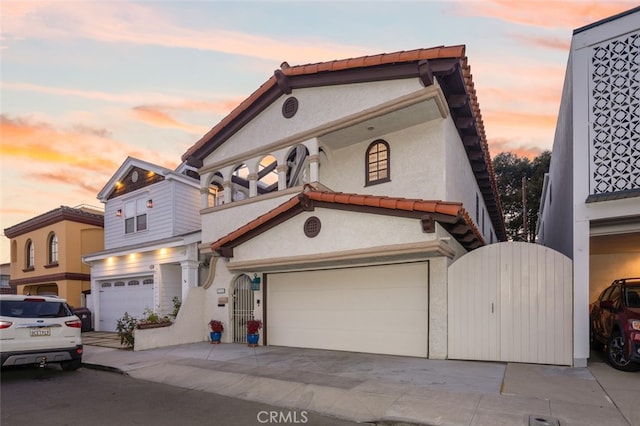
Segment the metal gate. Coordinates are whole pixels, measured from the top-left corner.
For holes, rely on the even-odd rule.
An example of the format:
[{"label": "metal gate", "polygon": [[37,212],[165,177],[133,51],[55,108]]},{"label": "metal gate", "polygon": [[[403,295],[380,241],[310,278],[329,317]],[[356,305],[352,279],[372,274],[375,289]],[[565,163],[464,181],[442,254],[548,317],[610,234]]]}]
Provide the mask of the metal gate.
[{"label": "metal gate", "polygon": [[518,242],[509,242],[489,245],[473,251],[463,256],[448,268],[448,358],[453,359],[464,359],[569,365],[573,363],[572,261],[562,254],[542,245]]},{"label": "metal gate", "polygon": [[235,343],[247,343],[246,338],[246,322],[251,319],[253,319],[254,299],[254,295],[251,286],[251,278],[247,275],[242,275],[237,277],[233,285],[233,312],[232,316],[233,332],[233,338]]}]

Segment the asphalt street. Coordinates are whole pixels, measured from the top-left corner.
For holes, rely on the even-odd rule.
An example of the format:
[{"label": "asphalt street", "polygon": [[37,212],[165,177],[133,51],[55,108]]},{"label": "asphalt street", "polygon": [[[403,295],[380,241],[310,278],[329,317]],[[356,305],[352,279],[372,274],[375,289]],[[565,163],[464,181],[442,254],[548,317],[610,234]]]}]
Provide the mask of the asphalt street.
[{"label": "asphalt street", "polygon": [[259,403],[237,399],[205,392],[134,379],[121,374],[83,368],[75,372],[64,372],[57,366],[51,365],[44,368],[33,367],[3,370],[0,379],[0,396],[1,406],[0,423],[4,426],[61,426],[83,424],[96,426],[125,425],[151,425],[155,426],[198,425],[246,426],[275,424],[284,425],[309,425],[344,426],[358,424],[352,422],[319,415],[302,410],[291,410]]}]

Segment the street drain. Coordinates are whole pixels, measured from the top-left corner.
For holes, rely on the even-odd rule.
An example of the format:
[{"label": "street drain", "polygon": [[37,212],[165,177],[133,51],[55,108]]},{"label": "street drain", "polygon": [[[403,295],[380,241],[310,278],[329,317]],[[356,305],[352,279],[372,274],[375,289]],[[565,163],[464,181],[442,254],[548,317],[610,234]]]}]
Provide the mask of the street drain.
[{"label": "street drain", "polygon": [[528,426],[560,426],[560,421],[555,418],[547,416],[535,415],[529,415],[529,421]]}]

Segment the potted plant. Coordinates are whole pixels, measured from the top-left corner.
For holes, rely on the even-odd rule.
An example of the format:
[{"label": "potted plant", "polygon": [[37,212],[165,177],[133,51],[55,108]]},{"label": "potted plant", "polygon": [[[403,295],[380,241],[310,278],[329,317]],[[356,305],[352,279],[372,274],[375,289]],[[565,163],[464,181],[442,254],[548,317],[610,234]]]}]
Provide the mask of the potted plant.
[{"label": "potted plant", "polygon": [[224,331],[224,327],[222,322],[217,320],[210,320],[209,325],[211,330],[210,335],[212,344],[219,344],[221,339],[222,332]]},{"label": "potted plant", "polygon": [[252,347],[256,347],[259,340],[259,331],[262,327],[262,321],[253,319],[254,320],[248,320],[246,324],[247,330],[247,340],[248,346]]}]

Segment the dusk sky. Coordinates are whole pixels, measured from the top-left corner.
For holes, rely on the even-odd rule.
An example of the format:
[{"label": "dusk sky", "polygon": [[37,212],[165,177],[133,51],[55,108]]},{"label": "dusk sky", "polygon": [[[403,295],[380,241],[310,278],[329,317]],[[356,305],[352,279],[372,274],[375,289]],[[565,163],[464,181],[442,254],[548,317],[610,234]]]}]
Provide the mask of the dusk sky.
[{"label": "dusk sky", "polygon": [[[551,149],[571,37],[574,29],[637,6],[637,1],[519,1],[499,0],[457,1],[344,1],[234,2],[208,1],[1,1],[0,147],[1,175],[0,226],[1,230],[58,207],[85,204],[103,207],[95,197],[128,155],[173,169],[179,165],[181,155],[214,125],[271,76],[284,60],[294,65],[444,45],[465,45],[492,155],[507,151],[531,157],[546,149]],[[0,242],[0,263],[9,262],[9,240],[3,236]]]}]

